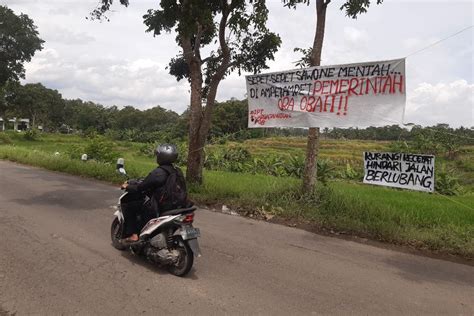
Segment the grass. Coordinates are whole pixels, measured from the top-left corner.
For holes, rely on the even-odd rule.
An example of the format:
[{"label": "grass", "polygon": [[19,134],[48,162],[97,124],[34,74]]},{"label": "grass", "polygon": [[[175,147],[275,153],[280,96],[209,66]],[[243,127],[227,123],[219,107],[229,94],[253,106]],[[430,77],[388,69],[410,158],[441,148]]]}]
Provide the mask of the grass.
[{"label": "grass", "polygon": [[[301,194],[301,184],[299,179],[216,171],[204,171],[204,185],[190,187],[191,198],[202,203],[225,204],[245,213],[257,216],[272,214],[285,219],[295,219],[312,223],[317,226],[397,244],[403,244],[442,253],[455,255],[474,260],[474,194],[471,192],[461,196],[449,197],[419,192],[387,188],[340,181],[330,181],[328,185],[319,187],[315,194]],[[84,141],[81,137],[65,135],[44,135],[41,141],[25,141],[18,135],[12,135],[12,145],[0,145],[0,159],[6,159],[62,172],[118,183],[124,179],[115,172],[113,163],[108,164],[91,161],[85,163],[64,154],[70,146],[77,145]],[[139,150],[140,144],[118,142],[114,150],[120,151],[126,159],[126,168],[131,177],[145,176],[155,165],[151,158],[143,156]],[[384,150],[388,143],[378,142],[330,141],[323,143],[321,152],[339,159],[343,157],[361,156],[361,151],[371,149]],[[267,147],[268,152],[286,154],[290,151],[301,150],[302,139],[285,142],[281,139],[249,141],[249,151],[263,155]],[[473,172],[472,153],[468,150],[454,163],[464,176],[466,183],[472,182]],[[294,149],[290,144],[295,144]]]},{"label": "grass", "polygon": [[[319,158],[328,160],[335,173],[341,174],[349,163],[355,170],[363,172],[363,151],[370,151],[389,152],[391,142],[387,141],[359,140],[331,140],[321,139],[320,146]],[[306,138],[300,137],[275,137],[277,138],[256,139],[252,139],[241,142],[229,142],[224,145],[213,145],[208,147],[215,148],[226,148],[230,146],[246,148],[254,157],[263,157],[271,155],[282,157],[297,156],[304,157],[306,148]],[[440,170],[443,163],[451,170],[468,192],[474,193],[474,146],[464,146],[456,160],[447,160],[439,154],[435,160],[436,166],[436,170]]]},{"label": "grass", "polygon": [[336,181],[330,182],[327,187],[320,187],[315,195],[300,195],[300,181],[296,179],[212,171],[205,174],[204,186],[192,188],[193,197],[206,203],[221,203],[243,209],[248,214],[263,215],[257,213],[262,212],[288,219],[297,219],[316,223],[321,227],[358,235],[397,244],[411,245],[417,248],[455,255],[474,260],[474,200],[472,195],[452,197],[447,198],[439,195]]},{"label": "grass", "polygon": [[37,150],[31,150],[27,148],[23,148],[9,145],[10,146],[0,146],[0,159],[3,159],[44,168],[50,170],[68,173],[74,175],[83,176],[116,183],[124,179],[115,172],[115,165],[102,163],[91,161],[85,163],[79,160],[74,160],[67,157]]},{"label": "grass", "polygon": [[343,183],[336,182],[331,185],[334,194],[332,199],[327,201],[323,209],[327,212],[322,220],[326,220],[329,226],[332,222],[339,229],[362,232],[379,239],[395,243],[406,243],[433,250],[466,256],[474,259],[474,195],[451,197],[412,191],[399,190],[358,184]]}]

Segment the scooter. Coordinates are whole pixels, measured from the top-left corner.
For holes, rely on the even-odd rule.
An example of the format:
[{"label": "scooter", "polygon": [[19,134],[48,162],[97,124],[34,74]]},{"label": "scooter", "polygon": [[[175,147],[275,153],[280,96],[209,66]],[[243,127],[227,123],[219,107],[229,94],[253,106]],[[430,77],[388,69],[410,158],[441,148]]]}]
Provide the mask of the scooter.
[{"label": "scooter", "polygon": [[[129,207],[135,208],[141,203],[147,203],[148,196],[141,194],[126,192],[120,196],[117,207],[111,227],[111,233],[112,245],[119,250],[126,250],[127,248],[134,254],[141,255],[160,266],[165,266],[173,274],[177,276],[184,276],[191,270],[195,256],[200,258],[201,252],[197,238],[200,237],[200,230],[193,227],[194,212],[197,208],[193,206],[191,207],[171,210],[164,212],[158,217],[151,218],[142,214],[137,213],[137,222],[142,228],[139,234],[139,241],[128,244],[122,243],[125,220],[123,213]],[[127,176],[124,166],[124,159],[119,159],[117,163],[117,169],[120,174]],[[142,180],[127,180],[128,183],[135,183]]]}]

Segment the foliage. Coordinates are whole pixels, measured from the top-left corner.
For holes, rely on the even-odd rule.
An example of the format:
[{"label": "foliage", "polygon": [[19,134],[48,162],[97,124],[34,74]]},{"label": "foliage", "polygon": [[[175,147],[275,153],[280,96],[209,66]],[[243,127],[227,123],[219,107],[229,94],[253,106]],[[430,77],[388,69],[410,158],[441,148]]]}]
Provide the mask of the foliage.
[{"label": "foliage", "polygon": [[407,141],[395,141],[389,144],[389,151],[394,152],[404,153],[408,153],[413,152],[412,148],[411,147]]},{"label": "foliage", "polygon": [[362,172],[355,169],[354,169],[350,163],[346,163],[346,166],[342,174],[342,178],[348,179],[351,180],[358,180],[362,179]]},{"label": "foliage", "polygon": [[[360,14],[365,13],[370,5],[370,0],[345,0],[345,2],[341,5],[340,10],[345,11],[346,16],[356,19]],[[297,4],[304,4],[309,5],[311,2],[311,0],[283,0],[283,2],[287,7],[291,8],[295,8]],[[381,4],[384,0],[376,0],[376,4]],[[330,0],[325,0],[324,2],[326,5],[329,4]],[[314,0],[315,2],[318,0]]]},{"label": "foliage", "polygon": [[188,147],[186,143],[187,142],[180,142],[177,144],[178,148],[178,159],[177,164],[184,166],[186,165],[188,158]]},{"label": "foliage", "polygon": [[153,157],[155,154],[156,145],[153,143],[144,143],[146,144],[141,144],[139,148],[139,153],[148,157]]},{"label": "foliage", "polygon": [[248,150],[242,147],[230,147],[229,149],[225,151],[223,158],[230,161],[235,161],[242,162],[246,161],[250,158],[250,154]]},{"label": "foliage", "polygon": [[452,169],[448,169],[445,164],[443,164],[440,171],[436,172],[436,177],[435,188],[436,192],[441,194],[450,196],[455,195],[461,194],[463,191],[463,189],[459,182],[458,178],[454,175],[454,171]]},{"label": "foliage", "polygon": [[41,50],[44,41],[40,39],[33,21],[25,14],[16,15],[13,11],[4,5],[0,5],[0,68],[0,87],[4,86],[9,81],[17,81],[21,78],[25,78],[25,70],[23,64],[30,61],[37,50]]},{"label": "foliage", "polygon": [[40,124],[44,125],[45,128],[55,129],[59,128],[64,118],[64,102],[61,95],[58,91],[49,89],[45,87],[40,83],[34,84],[25,84],[24,86],[19,84],[12,84],[8,85],[8,94],[6,98],[7,104],[7,110],[10,115],[31,119],[31,123],[33,128]]},{"label": "foliage", "polygon": [[92,160],[85,164],[79,159],[72,159],[63,155],[54,155],[46,152],[13,146],[0,146],[0,159],[7,159],[13,161],[45,168],[50,170],[59,171],[75,175],[79,175],[117,183],[123,182],[123,178],[115,172],[115,165],[100,162]]},{"label": "foliage", "polygon": [[230,100],[222,103],[216,103],[212,116],[212,125],[210,133],[210,137],[213,138],[221,137],[224,139],[230,140],[245,139],[245,135],[242,131],[246,130],[248,125],[248,105],[247,100]]},{"label": "foliage", "polygon": [[464,137],[456,135],[454,130],[446,124],[439,124],[428,129],[414,128],[413,135],[414,133],[414,147],[419,150],[434,154],[443,153],[449,159],[455,159],[459,152],[462,145],[466,142]]},{"label": "foliage", "polygon": [[12,140],[6,133],[2,132],[0,134],[0,145],[2,144],[7,145],[12,144]]},{"label": "foliage", "polygon": [[301,68],[305,68],[310,66],[311,57],[312,51],[312,47],[310,47],[306,49],[302,48],[294,48],[294,52],[298,52],[302,54],[302,57],[294,63],[297,67]]},{"label": "foliage", "polygon": [[40,134],[38,130],[34,128],[26,131],[23,136],[25,140],[32,141],[38,141],[40,138]]},{"label": "foliage", "polygon": [[463,145],[472,144],[473,143],[474,130],[461,127],[457,129],[450,128],[447,124],[438,124],[438,125],[424,128],[420,126],[415,126],[410,132],[406,131],[405,134],[405,140],[399,140],[391,144],[390,149],[395,152],[407,152],[437,155],[443,155],[450,160],[454,160],[461,154]]},{"label": "foliage", "polygon": [[[304,157],[296,155],[288,157],[282,157],[274,155],[270,155],[266,157],[253,157],[248,150],[242,147],[228,147],[224,149],[218,149],[208,150],[205,161],[205,168],[209,170],[216,170],[268,175],[280,177],[293,177],[300,178],[304,169]],[[321,160],[318,164],[318,177],[324,184],[331,177],[333,168],[328,160]]]},{"label": "foliage", "polygon": [[287,175],[292,176],[299,178],[301,178],[303,174],[304,170],[304,157],[297,155],[292,155],[289,159],[284,166]]},{"label": "foliage", "polygon": [[113,150],[114,144],[104,139],[99,137],[94,137],[96,138],[92,138],[84,148],[84,152],[88,155],[89,159],[94,159],[103,162],[114,163],[119,156],[119,154]]},{"label": "foliage", "polygon": [[[205,75],[204,82],[207,86],[203,91],[208,91],[209,85],[217,73],[221,65],[225,66],[225,72],[235,70],[256,72],[267,67],[265,63],[267,59],[273,59],[273,55],[280,43],[280,38],[275,34],[270,32],[265,26],[268,12],[264,1],[232,1],[228,2],[218,1],[200,1],[183,1],[164,1],[160,3],[161,8],[156,10],[149,10],[144,17],[144,22],[148,28],[147,31],[157,35],[173,30],[178,34],[177,43],[184,48],[188,40],[200,62]],[[170,73],[178,79],[186,78],[191,80],[190,75],[192,68],[189,60],[181,54],[170,61]],[[220,40],[218,50],[212,50],[207,58],[200,58],[200,48],[213,44],[216,39]],[[224,55],[228,53],[230,54],[228,63],[223,63]],[[221,38],[227,28],[230,34],[228,38]],[[220,16],[220,25],[214,20]],[[110,0],[102,0],[103,4]]]},{"label": "foliage", "polygon": [[325,159],[319,159],[317,162],[317,175],[318,179],[322,184],[326,185],[328,180],[331,176],[332,171],[333,169],[329,160]]},{"label": "foliage", "polygon": [[115,144],[102,137],[98,136],[88,137],[85,142],[70,147],[67,151],[68,154],[71,159],[79,159],[83,154],[87,154],[88,160],[94,160],[99,161],[105,163],[109,163],[114,164],[116,160],[120,155],[115,149]]},{"label": "foliage", "polygon": [[439,142],[433,137],[433,133],[429,130],[425,129],[415,129],[415,133],[413,143],[412,141],[412,146],[414,150],[419,153],[430,154],[435,155],[439,153],[442,147],[440,142]]}]

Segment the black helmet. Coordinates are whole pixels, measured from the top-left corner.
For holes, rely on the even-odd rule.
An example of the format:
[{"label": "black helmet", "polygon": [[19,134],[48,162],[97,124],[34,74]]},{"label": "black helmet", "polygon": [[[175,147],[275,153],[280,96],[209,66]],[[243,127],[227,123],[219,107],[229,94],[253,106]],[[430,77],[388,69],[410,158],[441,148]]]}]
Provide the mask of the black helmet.
[{"label": "black helmet", "polygon": [[157,163],[160,165],[172,164],[173,163],[177,160],[178,156],[178,151],[175,145],[171,144],[160,144],[156,149],[156,151],[155,151]]}]

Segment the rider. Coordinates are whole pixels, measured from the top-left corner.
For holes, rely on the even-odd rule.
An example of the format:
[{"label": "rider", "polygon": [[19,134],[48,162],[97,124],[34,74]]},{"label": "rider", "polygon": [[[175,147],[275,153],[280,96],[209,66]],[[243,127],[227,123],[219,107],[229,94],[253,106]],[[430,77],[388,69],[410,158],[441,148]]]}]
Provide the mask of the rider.
[{"label": "rider", "polygon": [[[150,211],[154,214],[158,214],[159,211],[165,211],[171,208],[162,204],[160,200],[163,195],[164,186],[171,171],[174,170],[182,174],[181,170],[172,164],[178,159],[178,152],[176,146],[171,144],[161,144],[155,149],[156,161],[159,166],[150,172],[144,180],[135,184],[130,184],[126,182],[122,185],[122,189],[132,193],[139,192],[139,193],[144,192],[150,199],[150,203],[145,203],[143,212]],[[138,241],[138,233],[140,229],[136,220],[136,214],[123,214],[126,216],[125,225],[125,236],[129,235],[130,236],[121,240],[125,243],[128,243]]]}]

